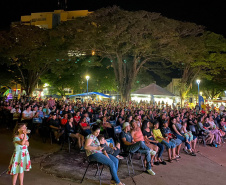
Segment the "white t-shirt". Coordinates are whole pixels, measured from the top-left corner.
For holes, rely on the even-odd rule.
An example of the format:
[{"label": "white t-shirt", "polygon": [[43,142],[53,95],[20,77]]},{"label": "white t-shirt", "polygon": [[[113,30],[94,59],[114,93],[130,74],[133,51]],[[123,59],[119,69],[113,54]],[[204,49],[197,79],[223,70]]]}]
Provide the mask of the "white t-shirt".
[{"label": "white t-shirt", "polygon": [[32,115],[34,116],[37,111],[32,111]]},{"label": "white t-shirt", "polygon": [[[12,109],[11,109],[10,113],[15,113],[16,111],[16,109],[14,108]],[[21,113],[21,112],[20,108],[18,112]]]},{"label": "white t-shirt", "polygon": [[[24,114],[26,118],[28,118],[32,116],[33,114],[33,112],[31,111],[27,112],[25,109],[22,114]],[[25,120],[23,118],[23,116],[21,120]]]}]

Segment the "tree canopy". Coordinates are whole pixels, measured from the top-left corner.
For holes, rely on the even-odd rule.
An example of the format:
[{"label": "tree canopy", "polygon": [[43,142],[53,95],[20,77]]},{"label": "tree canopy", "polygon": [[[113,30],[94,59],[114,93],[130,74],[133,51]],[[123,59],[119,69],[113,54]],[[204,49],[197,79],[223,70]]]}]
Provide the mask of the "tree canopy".
[{"label": "tree canopy", "polygon": [[139,72],[148,61],[157,61],[168,60],[173,62],[171,58],[175,58],[175,52],[183,44],[181,40],[184,38],[197,37],[203,32],[203,27],[190,23],[186,23],[167,18],[162,16],[158,13],[152,13],[144,11],[128,12],[115,6],[113,7],[100,9],[91,14],[86,17],[79,18],[74,21],[69,21],[59,27],[59,30],[63,29],[67,30],[64,34],[68,36],[73,44],[71,48],[73,50],[88,53],[95,51],[95,54],[104,58],[108,58],[112,63],[113,68],[118,89],[121,94],[124,101],[128,100],[135,79]]}]

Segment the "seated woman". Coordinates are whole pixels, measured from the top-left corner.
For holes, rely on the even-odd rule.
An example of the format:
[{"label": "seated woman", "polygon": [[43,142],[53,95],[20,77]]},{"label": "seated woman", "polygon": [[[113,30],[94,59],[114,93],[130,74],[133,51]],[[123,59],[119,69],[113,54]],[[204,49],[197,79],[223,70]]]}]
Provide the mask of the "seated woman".
[{"label": "seated woman", "polygon": [[193,139],[193,135],[191,131],[187,131],[187,122],[183,122],[181,130],[181,134],[184,136],[186,141],[184,141],[188,143],[191,144],[191,142]]},{"label": "seated woman", "polygon": [[118,159],[112,155],[111,154],[107,155],[109,156],[109,158],[103,154],[102,149],[103,149],[100,145],[99,141],[97,138],[100,132],[100,128],[99,126],[94,124],[91,129],[92,131],[92,133],[88,135],[85,142],[85,146],[86,154],[90,161],[95,161],[103,164],[109,167],[110,168],[110,172],[112,176],[112,178],[111,183],[115,183],[119,185],[124,185],[124,183],[120,182],[120,181],[117,174],[118,168]]},{"label": "seated woman", "polygon": [[226,132],[226,124],[225,117],[223,117],[220,122],[220,124],[222,128],[223,131]]},{"label": "seated woman", "polygon": [[[171,127],[172,129],[172,131],[175,136],[183,142],[185,142],[185,148],[183,150],[188,154],[193,155],[191,156],[196,156],[196,155],[191,149],[191,145],[188,143],[184,141],[186,141],[182,134],[181,135],[180,131],[182,128],[182,126],[180,122],[177,122],[176,118],[172,118],[171,121],[170,129]],[[184,117],[183,120],[185,121]]]},{"label": "seated woman", "polygon": [[61,120],[61,125],[64,126],[67,124],[68,120],[68,113],[64,113],[63,118]]},{"label": "seated woman", "polygon": [[44,114],[42,110],[42,106],[39,106],[37,111],[38,113],[38,117],[42,118],[43,120],[44,118]]},{"label": "seated woman", "polygon": [[156,140],[162,144],[164,144],[166,146],[168,154],[168,162],[172,163],[172,160],[176,160],[175,150],[176,146],[174,143],[163,137],[161,132],[159,128],[159,123],[156,119],[156,122],[155,120],[153,124],[154,126],[153,133],[155,140]]},{"label": "seated woman", "polygon": [[204,125],[203,123],[204,128],[210,130],[210,131],[214,136],[215,141],[217,145],[220,145],[221,143],[221,136],[222,136],[220,131],[218,129],[214,123],[209,122],[209,118],[207,116],[205,119]]},{"label": "seated woman", "polygon": [[122,146],[124,150],[124,151],[132,153],[134,153],[138,151],[143,154],[145,154],[146,159],[147,163],[146,167],[147,171],[150,175],[155,175],[155,173],[151,168],[151,163],[150,165],[151,160],[150,153],[150,149],[143,143],[145,142],[140,141],[135,143],[131,135],[130,130],[130,124],[128,122],[124,122],[126,123],[123,123],[123,130],[120,134],[120,138],[122,142]]},{"label": "seated woman", "polygon": [[109,137],[110,138],[111,138],[115,139],[114,134],[114,129],[112,125],[107,121],[107,117],[105,116],[103,116],[101,124],[105,130],[106,130]]},{"label": "seated woman", "polygon": [[73,117],[69,117],[65,127],[65,130],[69,137],[74,138],[76,138],[78,142],[78,145],[80,150],[84,150],[84,136],[79,133],[77,128],[73,122]]},{"label": "seated woman", "polygon": [[134,119],[132,122],[132,128],[133,128],[131,132],[131,135],[135,143],[136,142],[140,142],[140,141],[144,142],[146,146],[148,146],[150,148],[151,160],[151,164],[153,167],[153,161],[156,154],[156,150],[155,152],[152,148],[156,145],[153,146],[150,142],[145,143],[145,142],[143,134],[140,127],[138,127],[137,123]]},{"label": "seated woman", "polygon": [[210,123],[212,128],[215,129],[219,130],[221,137],[224,137],[225,136],[225,132],[223,131],[219,128],[219,124],[216,124],[214,121],[212,116],[209,116],[209,123]]},{"label": "seated woman", "polygon": [[150,128],[150,122],[149,122],[145,120],[144,122],[143,120],[142,127],[142,132],[144,136],[145,143],[150,143],[153,147],[152,149],[157,153],[159,149],[159,151],[158,156],[155,156],[154,160],[155,160],[154,164],[157,165],[161,164],[166,165],[166,162],[161,159],[164,149],[164,145],[160,143],[154,139],[153,134]]},{"label": "seated woman", "polygon": [[176,154],[176,157],[179,158],[180,158],[180,150],[182,143],[182,141],[180,139],[176,138],[176,137],[172,132],[170,128],[168,126],[168,121],[165,121],[163,124],[162,132],[164,137],[166,137],[169,141],[173,142],[176,146],[176,152],[175,150]]},{"label": "seated woman", "polygon": [[81,112],[77,111],[75,116],[74,117],[74,122],[76,126],[79,124],[81,118],[80,113]]},{"label": "seated woman", "polygon": [[203,116],[199,116],[197,122],[198,122],[197,125],[200,132],[201,130],[201,134],[206,136],[205,142],[208,143],[208,141],[210,145],[215,146],[217,147],[214,140],[214,136],[208,129],[204,128],[203,124],[204,118]]},{"label": "seated woman", "polygon": [[91,134],[90,126],[89,125],[86,121],[86,117],[83,117],[81,120],[81,122],[79,124],[81,128],[81,134],[85,136],[85,137],[90,134]]}]

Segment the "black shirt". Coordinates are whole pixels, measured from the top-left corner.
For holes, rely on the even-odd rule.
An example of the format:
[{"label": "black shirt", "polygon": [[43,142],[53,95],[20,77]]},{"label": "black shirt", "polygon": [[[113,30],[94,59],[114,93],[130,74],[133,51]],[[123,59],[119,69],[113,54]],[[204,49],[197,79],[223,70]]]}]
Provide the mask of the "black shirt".
[{"label": "black shirt", "polygon": [[60,123],[58,119],[53,120],[55,119],[50,119],[49,121],[49,125],[51,125],[55,127],[59,127],[60,125]]},{"label": "black shirt", "polygon": [[77,133],[77,127],[73,124],[72,123],[72,128],[69,123],[70,122],[67,122],[65,128],[66,128],[66,132],[69,133]]},{"label": "black shirt", "polygon": [[151,136],[152,134],[150,129],[150,132],[147,132],[145,129],[143,132],[144,137],[145,136],[147,136],[147,138]]}]

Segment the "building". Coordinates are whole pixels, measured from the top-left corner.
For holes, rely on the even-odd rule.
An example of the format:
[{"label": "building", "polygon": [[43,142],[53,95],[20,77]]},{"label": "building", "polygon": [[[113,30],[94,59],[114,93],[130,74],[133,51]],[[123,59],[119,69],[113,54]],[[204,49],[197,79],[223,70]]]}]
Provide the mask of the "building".
[{"label": "building", "polygon": [[179,87],[179,83],[180,85],[181,78],[173,78],[171,82],[167,85],[166,89],[170,92],[177,96],[180,96]]},{"label": "building", "polygon": [[82,17],[86,16],[91,13],[93,13],[86,10],[67,11],[61,10],[54,10],[54,12],[48,12],[32,13],[29,15],[21,16],[21,24],[26,25],[31,25],[41,27],[39,28],[51,29],[57,26],[60,22],[64,22],[70,20],[72,20],[78,17]]}]

